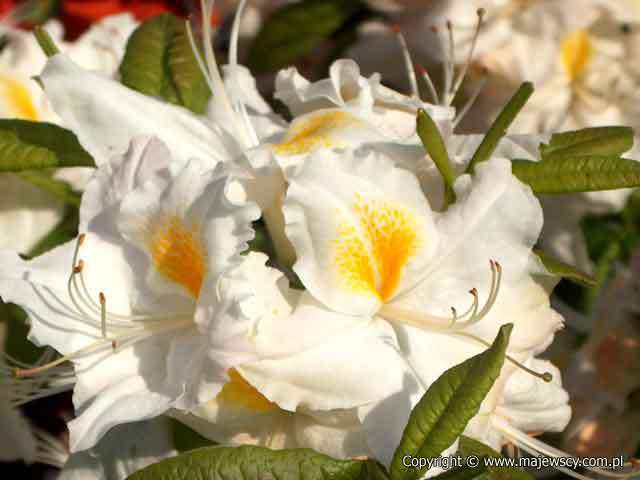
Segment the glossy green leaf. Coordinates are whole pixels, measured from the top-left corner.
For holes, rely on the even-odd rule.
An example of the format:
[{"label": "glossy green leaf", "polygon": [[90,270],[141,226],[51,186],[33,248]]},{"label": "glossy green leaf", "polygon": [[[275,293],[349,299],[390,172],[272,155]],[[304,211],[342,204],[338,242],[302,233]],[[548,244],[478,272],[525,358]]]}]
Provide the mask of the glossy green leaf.
[{"label": "glossy green leaf", "polygon": [[551,273],[559,277],[565,278],[586,287],[593,287],[597,285],[596,279],[584,272],[583,272],[572,266],[552,257],[540,250],[534,250],[534,252],[540,259],[547,270]]},{"label": "glossy green leaf", "polygon": [[593,155],[562,158],[562,160],[545,160],[537,162],[533,161],[516,159],[512,161],[512,173],[523,182],[529,185],[535,193],[565,193],[606,190],[640,186],[640,162],[613,156],[601,156]]},{"label": "glossy green leaf", "polygon": [[489,159],[512,123],[533,93],[533,84],[529,82],[524,82],[510,99],[491,126],[480,144],[477,148],[466,170],[467,173],[472,173],[477,164]]},{"label": "glossy green leaf", "polygon": [[505,357],[506,350],[513,325],[508,323],[502,327],[489,349],[444,372],[430,387],[412,411],[400,443],[394,454],[390,470],[392,480],[413,480],[421,477],[424,472],[416,468],[404,467],[402,458],[406,455],[425,458],[436,458],[460,436],[467,424],[477,413],[481,403],[493,385],[501,370]]},{"label": "glossy green leaf", "polygon": [[358,0],[302,0],[285,6],[273,14],[265,23],[252,43],[249,52],[248,64],[252,71],[259,72],[270,72],[289,65],[295,62],[303,56],[308,54],[325,39],[329,37],[343,25],[356,13],[363,7]]},{"label": "glossy green leaf", "polygon": [[197,113],[203,113],[210,96],[210,92],[189,43],[184,23],[170,13],[164,13],[148,20],[138,27],[128,40],[124,57],[120,67],[121,80],[123,84],[141,93],[183,106]]},{"label": "glossy green leaf", "polygon": [[419,136],[426,151],[436,165],[445,183],[445,203],[448,204],[455,202],[455,193],[453,189],[453,185],[456,177],[448,155],[445,143],[436,124],[424,109],[419,109],[417,114],[416,129]]},{"label": "glossy green leaf", "polygon": [[82,147],[73,133],[56,125],[43,122],[32,122],[24,120],[0,119],[0,171],[16,171],[31,170],[58,167],[69,167],[76,166],[95,167],[93,159]]},{"label": "glossy green leaf", "polygon": [[559,159],[570,156],[597,155],[610,155],[619,156],[632,148],[634,139],[633,129],[628,127],[616,126],[614,127],[596,127],[579,130],[553,134],[548,144],[540,144],[540,151],[543,159]]},{"label": "glossy green leaf", "polygon": [[127,480],[189,480],[196,479],[219,480],[356,480],[368,478],[368,462],[345,460],[336,460],[308,449],[274,451],[266,448],[250,446],[238,447],[210,447],[194,450],[152,465],[130,476]]}]

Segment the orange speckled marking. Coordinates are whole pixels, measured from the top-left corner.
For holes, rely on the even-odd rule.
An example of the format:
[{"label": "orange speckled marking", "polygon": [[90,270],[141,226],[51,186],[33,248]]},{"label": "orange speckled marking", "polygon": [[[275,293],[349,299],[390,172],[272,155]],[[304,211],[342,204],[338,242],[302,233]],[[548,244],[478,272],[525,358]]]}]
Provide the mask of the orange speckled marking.
[{"label": "orange speckled marking", "polygon": [[206,251],[200,240],[200,232],[197,226],[189,227],[185,226],[179,217],[170,217],[166,222],[156,229],[150,241],[150,249],[155,266],[163,275],[186,288],[193,297],[198,297],[204,279]]},{"label": "orange speckled marking", "polygon": [[400,282],[405,267],[412,257],[416,254],[422,243],[419,233],[421,222],[412,212],[403,206],[382,200],[365,200],[357,193],[353,209],[359,222],[356,226],[345,219],[338,228],[338,238],[335,242],[335,263],[342,287],[351,292],[374,295],[384,302],[390,299],[395,293]]},{"label": "orange speckled marking", "polygon": [[362,121],[343,111],[329,111],[314,115],[309,118],[294,121],[284,139],[280,143],[273,146],[274,153],[281,155],[294,155],[303,154],[319,148],[336,148],[344,146],[334,138],[332,138],[332,133],[356,125]]}]

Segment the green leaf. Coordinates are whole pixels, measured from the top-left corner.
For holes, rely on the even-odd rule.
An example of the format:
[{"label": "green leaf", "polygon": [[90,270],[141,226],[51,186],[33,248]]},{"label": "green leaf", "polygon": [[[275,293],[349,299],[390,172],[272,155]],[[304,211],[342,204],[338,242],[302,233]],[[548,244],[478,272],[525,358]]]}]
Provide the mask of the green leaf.
[{"label": "green leaf", "polygon": [[565,193],[606,190],[640,186],[640,163],[633,160],[623,159],[616,156],[606,156],[591,155],[587,156],[567,157],[560,160],[552,160],[533,161],[516,159],[512,161],[512,173],[523,182],[529,185],[535,193]]},{"label": "green leaf", "polygon": [[[461,436],[459,446],[458,453],[461,457],[466,458],[472,455],[478,457],[484,457],[503,458],[503,456],[488,446],[476,440],[466,436]],[[513,467],[508,467],[486,467],[485,469],[488,474],[487,478],[495,480],[533,480],[532,476],[524,470]]]},{"label": "green leaf", "polygon": [[45,29],[39,26],[34,28],[34,34],[38,43],[44,53],[48,58],[61,52],[60,51],[53,40]]},{"label": "green leaf", "polygon": [[453,189],[453,185],[456,177],[448,155],[445,143],[436,124],[424,109],[419,109],[417,115],[416,129],[419,136],[426,151],[434,162],[443,178],[445,185],[445,204],[449,204],[455,202],[455,193]]},{"label": "green leaf", "polygon": [[363,7],[358,0],[304,0],[285,6],[273,14],[265,23],[252,43],[249,51],[248,64],[251,69],[260,73],[273,71],[291,64],[310,52],[325,39],[332,35]]},{"label": "green leaf", "polygon": [[136,29],[128,40],[124,57],[120,66],[121,81],[125,85],[141,93],[161,99],[188,108],[196,113],[203,113],[211,94],[188,41],[185,24],[173,15],[165,13],[147,20]]},{"label": "green leaf", "polygon": [[200,448],[214,446],[216,443],[200,435],[200,434],[193,430],[183,423],[175,419],[171,419],[171,424],[173,436],[173,443],[177,451],[182,453]]},{"label": "green leaf", "polygon": [[80,206],[81,194],[73,190],[70,185],[63,181],[54,179],[53,176],[56,170],[29,170],[17,173],[20,178],[36,186],[62,201],[68,204],[78,207]]},{"label": "green leaf", "polygon": [[634,135],[632,128],[616,126],[614,127],[599,127],[587,128],[580,130],[552,134],[549,144],[540,144],[540,151],[543,159],[558,159],[570,156],[597,155],[610,155],[619,156],[632,148]]},{"label": "green leaf", "polygon": [[476,150],[466,170],[467,173],[473,173],[476,164],[485,161],[489,159],[502,138],[506,133],[508,128],[524,106],[533,92],[533,85],[529,82],[524,82],[510,99],[491,126],[480,144]]},{"label": "green leaf", "polygon": [[124,57],[120,66],[121,82],[125,85],[141,93],[163,99],[178,104],[177,92],[169,68],[168,52],[179,23],[178,19],[168,13],[163,13],[148,20],[139,26],[132,34],[127,43]]},{"label": "green leaf", "polygon": [[551,273],[559,277],[565,278],[578,284],[588,287],[595,287],[597,283],[596,279],[586,273],[579,270],[572,266],[552,257],[540,250],[534,250],[534,252],[540,259],[547,270]]},{"label": "green leaf", "polygon": [[0,171],[18,171],[59,167],[70,167],[74,166],[95,167],[93,159],[82,147],[73,133],[56,125],[48,123],[13,119],[0,119]]},{"label": "green leaf", "polygon": [[180,22],[172,39],[169,51],[169,68],[177,90],[181,105],[198,114],[204,114],[209,100],[211,96],[211,92],[206,80],[198,64],[190,43],[188,37],[186,26],[184,22]]},{"label": "green leaf", "polygon": [[28,254],[26,258],[32,258],[40,255],[75,238],[78,234],[79,214],[77,207],[68,207],[62,220],[48,233],[44,236]]},{"label": "green leaf", "polygon": [[430,387],[412,411],[400,443],[394,454],[390,471],[392,480],[413,480],[425,473],[419,469],[404,467],[402,458],[406,455],[425,458],[436,458],[458,438],[468,423],[477,413],[481,403],[493,385],[501,370],[505,357],[506,350],[513,325],[509,324],[502,326],[491,347],[487,350],[444,372]]},{"label": "green leaf", "polygon": [[441,480],[489,480],[492,478],[489,470],[483,466],[476,467],[461,467],[452,469],[434,477],[435,478]]},{"label": "green leaf", "polygon": [[6,322],[6,337],[4,340],[4,350],[0,350],[5,352],[13,358],[21,362],[32,364],[36,362],[45,352],[45,348],[41,348],[36,346],[27,339],[27,335],[29,331],[29,327],[26,320],[27,316],[25,312],[19,306],[9,303],[5,303],[0,300],[0,322]]},{"label": "green leaf", "polygon": [[238,447],[210,447],[194,450],[152,465],[130,476],[127,480],[190,480],[194,479],[223,480],[353,480],[366,478],[368,473],[367,462],[344,460],[336,460],[308,449],[274,451],[261,447],[242,446]]}]

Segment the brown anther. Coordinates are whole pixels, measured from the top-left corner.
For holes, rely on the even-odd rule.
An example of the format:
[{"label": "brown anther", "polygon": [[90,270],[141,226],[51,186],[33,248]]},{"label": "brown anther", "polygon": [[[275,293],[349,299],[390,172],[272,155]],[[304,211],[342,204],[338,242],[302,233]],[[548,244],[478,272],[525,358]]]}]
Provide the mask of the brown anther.
[{"label": "brown anther", "polygon": [[392,24],[389,26],[392,31],[397,34],[401,33],[401,29],[400,25],[396,23],[397,24]]},{"label": "brown anther", "polygon": [[85,239],[86,235],[85,233],[82,233],[78,235],[78,244],[80,247],[83,243]]},{"label": "brown anther", "polygon": [[494,262],[491,258],[489,261],[490,265],[490,268],[493,269],[495,268]]},{"label": "brown anther", "polygon": [[81,259],[80,259],[75,267],[74,266],[73,272],[74,274],[78,274],[82,272],[84,268],[84,261]]},{"label": "brown anther", "polygon": [[449,20],[447,20],[446,23],[446,27],[448,30],[452,30],[452,22]]},{"label": "brown anther", "polygon": [[112,340],[111,344],[113,352],[114,350],[114,353],[117,348],[117,342],[116,340]]},{"label": "brown anther", "polygon": [[548,383],[552,382],[553,378],[553,375],[549,372],[544,372],[542,375],[542,379],[547,383]]},{"label": "brown anther", "polygon": [[501,274],[502,269],[501,264],[496,261],[494,261],[495,267],[499,274],[500,272]]},{"label": "brown anther", "polygon": [[439,32],[439,28],[435,25],[432,25],[430,28],[430,29],[432,32],[433,33],[437,33]]},{"label": "brown anther", "polygon": [[106,297],[103,292],[99,292],[99,300],[102,306],[103,305],[106,303]]},{"label": "brown anther", "polygon": [[476,13],[479,18],[482,19],[486,13],[486,9],[481,7],[482,8],[478,8]]},{"label": "brown anther", "polygon": [[426,75],[427,74],[427,70],[420,64],[416,63],[415,65],[414,63],[414,67],[418,73],[422,75]]},{"label": "brown anther", "polygon": [[478,295],[477,289],[475,287],[470,290],[469,289],[469,293],[475,297]]},{"label": "brown anther", "polygon": [[451,310],[454,317],[457,317],[457,311],[455,307],[451,307]]}]

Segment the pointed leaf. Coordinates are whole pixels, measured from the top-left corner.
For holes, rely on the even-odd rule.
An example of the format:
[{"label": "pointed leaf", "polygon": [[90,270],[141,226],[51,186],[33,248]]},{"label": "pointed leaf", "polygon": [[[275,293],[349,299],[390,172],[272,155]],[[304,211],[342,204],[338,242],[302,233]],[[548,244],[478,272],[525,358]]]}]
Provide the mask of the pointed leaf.
[{"label": "pointed leaf", "polygon": [[361,2],[354,0],[304,0],[285,6],[273,14],[262,27],[250,47],[248,64],[251,69],[260,72],[267,72],[276,70],[294,63],[301,57],[309,53],[324,39],[329,37],[348,21],[347,20],[362,8]]},{"label": "pointed leaf", "polygon": [[453,185],[456,177],[448,155],[445,143],[436,124],[424,109],[418,109],[416,130],[426,151],[434,162],[443,178],[445,185],[445,203],[449,204],[455,201],[455,194],[453,189]]},{"label": "pointed leaf", "polygon": [[551,273],[559,277],[565,278],[573,282],[586,287],[593,287],[597,286],[597,280],[585,272],[583,272],[572,266],[552,257],[540,250],[534,250],[534,252],[540,259],[547,270]]},{"label": "pointed leaf", "polygon": [[633,129],[629,127],[616,126],[612,127],[600,127],[586,128],[581,130],[558,133],[553,134],[548,144],[540,144],[540,151],[543,159],[552,158],[560,158],[570,156],[593,155],[620,155],[626,152],[632,148],[634,139]]},{"label": "pointed leaf", "polygon": [[178,19],[167,13],[163,13],[148,20],[142,24],[133,32],[128,41],[124,57],[120,66],[121,82],[125,85],[141,93],[164,99],[173,103],[179,103],[175,86],[168,66],[168,51],[179,23]]},{"label": "pointed leaf", "polygon": [[563,158],[559,160],[543,160],[538,162],[516,159],[512,161],[512,173],[523,182],[529,185],[535,193],[565,193],[606,190],[640,186],[640,162],[613,156],[604,156],[592,155]]},{"label": "pointed leaf", "polygon": [[480,144],[477,148],[466,170],[467,173],[473,173],[476,164],[488,160],[491,156],[509,127],[526,103],[533,92],[533,85],[529,82],[524,82],[510,99],[491,126]]},{"label": "pointed leaf", "polygon": [[219,480],[355,480],[367,478],[367,462],[344,460],[336,460],[308,449],[275,451],[260,447],[248,446],[240,447],[208,447],[194,450],[152,465],[130,476],[127,480],[187,480],[196,479]]},{"label": "pointed leaf", "polygon": [[164,13],[148,20],[138,27],[128,40],[125,55],[120,67],[121,79],[123,84],[141,93],[159,98],[172,103],[183,106],[197,113],[203,113],[211,94],[203,74],[200,69],[188,39],[184,22],[169,13]]},{"label": "pointed leaf", "polygon": [[504,362],[506,350],[513,325],[508,323],[502,327],[489,349],[444,372],[430,387],[412,411],[400,443],[394,454],[390,470],[392,480],[412,480],[421,477],[424,472],[419,469],[404,467],[402,458],[408,455],[414,457],[435,458],[452,445],[461,434],[469,421],[476,415],[482,402],[499,375]]},{"label": "pointed leaf", "polygon": [[82,147],[73,133],[58,126],[43,122],[32,122],[24,120],[13,120],[1,119],[0,124],[0,171],[17,171],[58,167],[69,167],[76,166],[95,167],[93,159]]}]

